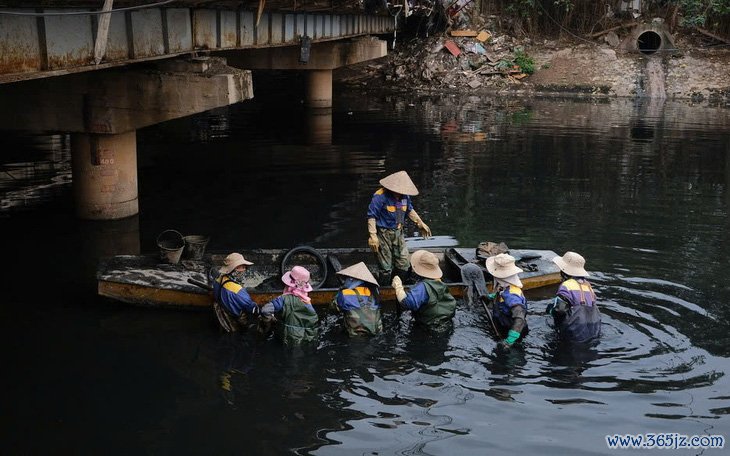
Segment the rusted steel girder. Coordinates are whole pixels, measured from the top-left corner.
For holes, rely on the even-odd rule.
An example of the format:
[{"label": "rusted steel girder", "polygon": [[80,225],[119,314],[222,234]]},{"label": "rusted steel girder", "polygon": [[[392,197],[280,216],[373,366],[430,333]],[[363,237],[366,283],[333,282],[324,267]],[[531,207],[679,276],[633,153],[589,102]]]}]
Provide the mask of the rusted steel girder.
[{"label": "rusted steel girder", "polygon": [[[268,11],[299,11],[303,12],[314,11],[345,12],[354,14],[364,12],[363,3],[358,0],[265,0]],[[103,0],[76,0],[72,1],[54,0],[30,1],[22,0],[0,1],[0,8],[83,8],[98,9]],[[211,1],[191,0],[177,0],[169,4],[173,7],[227,9],[231,10],[242,9],[256,9],[260,0],[246,0],[242,1],[226,0]],[[122,8],[142,6],[156,3],[161,0],[115,0],[115,8]]]},{"label": "rusted steel girder", "polygon": [[[302,37],[309,37],[312,42],[329,41],[363,35],[392,33],[395,29],[395,22],[391,16],[262,11],[260,17],[256,10],[241,10],[170,8],[165,7],[111,13],[107,33],[99,35],[99,15],[46,16],[42,17],[0,15],[0,84],[23,80],[105,68],[199,52],[236,50],[299,45]],[[107,36],[105,46],[95,46],[99,36]],[[24,8],[12,11],[36,13],[42,10]],[[104,56],[95,55],[95,49],[104,49]],[[114,10],[123,4],[114,1]],[[101,4],[97,2],[97,11]]]}]

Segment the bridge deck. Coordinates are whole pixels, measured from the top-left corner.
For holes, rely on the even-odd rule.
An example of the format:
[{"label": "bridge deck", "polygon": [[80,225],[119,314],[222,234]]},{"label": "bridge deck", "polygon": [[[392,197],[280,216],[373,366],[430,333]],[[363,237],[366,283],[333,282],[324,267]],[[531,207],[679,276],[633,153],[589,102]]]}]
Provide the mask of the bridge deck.
[{"label": "bridge deck", "polygon": [[[335,40],[364,35],[393,33],[396,25],[393,17],[388,15],[342,14],[303,12],[273,12],[245,10],[196,9],[190,8],[150,8],[110,13],[109,27],[104,27],[99,14],[29,16],[0,14],[0,83],[4,83],[81,71],[98,69],[201,51],[219,51],[299,45],[303,36],[309,37],[313,43]],[[81,9],[8,9],[0,8],[0,12],[41,13],[93,11]]]}]

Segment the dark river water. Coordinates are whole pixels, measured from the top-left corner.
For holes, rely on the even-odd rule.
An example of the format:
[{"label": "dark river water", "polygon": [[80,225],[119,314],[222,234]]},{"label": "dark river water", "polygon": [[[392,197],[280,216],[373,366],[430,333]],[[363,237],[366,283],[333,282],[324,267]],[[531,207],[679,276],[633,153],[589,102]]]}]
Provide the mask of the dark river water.
[{"label": "dark river water", "polygon": [[[0,143],[4,275],[0,321],[4,356],[1,446],[3,454],[364,454],[369,455],[606,454],[606,435],[658,433],[730,435],[730,216],[730,108],[624,101],[602,103],[549,99],[525,100],[466,97],[337,93],[332,116],[308,116],[296,95],[272,92],[250,102],[138,131],[140,216],[116,222],[82,222],[73,216],[68,136],[7,135]],[[225,335],[218,330],[211,313],[137,308],[96,297],[94,274],[99,255],[156,250],[155,239],[165,229],[211,236],[208,250],[229,251],[246,248],[366,246],[366,207],[380,177],[406,168],[421,191],[413,204],[436,235],[451,235],[467,248],[485,240],[504,241],[512,248],[576,250],[586,257],[603,312],[603,337],[590,347],[560,344],[544,311],[555,288],[528,292],[530,333],[521,348],[496,353],[484,313],[460,303],[452,332],[435,337],[413,328],[408,314],[397,322],[391,306],[385,314],[385,334],[373,340],[349,340],[339,331],[335,317],[322,313],[323,333],[316,347],[292,350],[248,335]],[[671,454],[699,454],[703,449],[671,450]]]}]

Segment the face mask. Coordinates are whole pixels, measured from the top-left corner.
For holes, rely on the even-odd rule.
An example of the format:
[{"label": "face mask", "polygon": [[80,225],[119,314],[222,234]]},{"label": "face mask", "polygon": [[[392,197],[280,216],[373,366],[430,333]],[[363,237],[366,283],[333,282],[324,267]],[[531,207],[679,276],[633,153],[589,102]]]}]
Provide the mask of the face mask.
[{"label": "face mask", "polygon": [[229,275],[232,281],[237,282],[237,283],[242,284],[245,272],[246,271],[239,271],[233,270]]}]

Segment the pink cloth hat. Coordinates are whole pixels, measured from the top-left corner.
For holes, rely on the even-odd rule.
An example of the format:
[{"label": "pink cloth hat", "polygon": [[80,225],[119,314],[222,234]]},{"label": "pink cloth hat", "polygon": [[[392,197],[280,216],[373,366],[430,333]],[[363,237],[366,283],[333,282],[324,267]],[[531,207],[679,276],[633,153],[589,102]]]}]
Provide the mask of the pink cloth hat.
[{"label": "pink cloth hat", "polygon": [[286,285],[304,290],[305,292],[309,292],[313,290],[313,288],[309,282],[310,280],[310,272],[306,268],[299,266],[294,266],[291,270],[285,273],[281,278],[282,282]]}]

